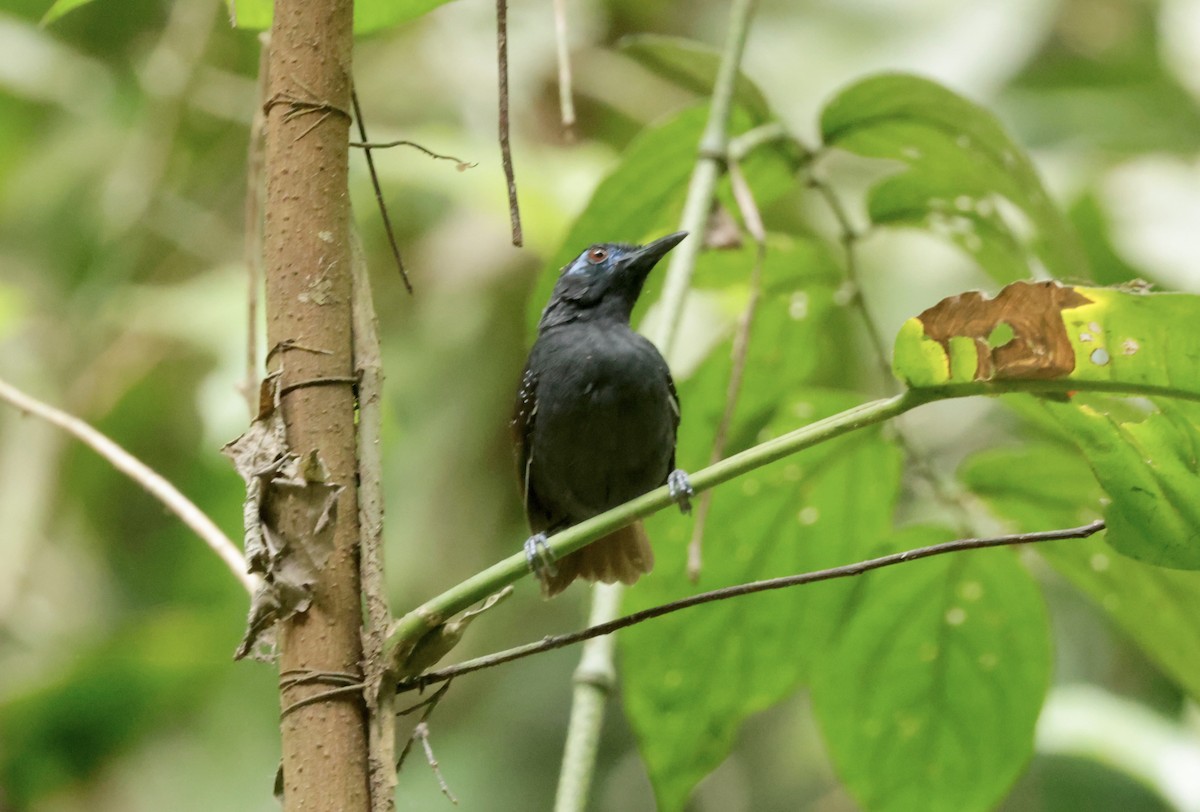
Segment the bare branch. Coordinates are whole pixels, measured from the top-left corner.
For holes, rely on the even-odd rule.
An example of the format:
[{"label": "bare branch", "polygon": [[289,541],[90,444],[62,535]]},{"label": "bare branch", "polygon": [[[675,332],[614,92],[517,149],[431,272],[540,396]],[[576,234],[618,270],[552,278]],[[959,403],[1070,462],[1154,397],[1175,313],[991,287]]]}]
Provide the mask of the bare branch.
[{"label": "bare branch", "polygon": [[360,137],[360,146],[362,146],[377,203],[397,268],[407,291],[411,296],[413,289],[403,262],[379,181],[363,119],[361,107],[355,90],[351,90],[351,100],[356,124]]},{"label": "bare branch", "polygon": [[247,572],[245,560],[236,546],[206,514],[163,477],[85,422],[24,393],[0,379],[0,397],[21,411],[35,416],[65,431],[88,446],[157,499],[205,542],[225,563],[249,594],[254,594],[259,580]]},{"label": "bare branch", "polygon": [[463,171],[477,166],[477,162],[468,162],[454,156],[437,153],[414,141],[408,140],[395,140],[386,142],[352,141],[348,143],[351,148],[357,148],[366,150],[387,149],[405,146],[413,148],[434,159],[451,161],[455,162],[459,171]]},{"label": "bare branch", "polygon": [[519,247],[523,245],[523,237],[518,204],[516,184],[512,161],[510,142],[507,34],[507,0],[497,0],[496,12],[497,16],[497,34],[499,101],[499,138],[507,186],[513,245]]},{"label": "bare branch", "polygon": [[478,658],[403,681],[398,686],[398,694],[419,689],[466,674],[608,634],[645,621],[698,605],[750,594],[859,575],[869,571],[907,562],[954,552],[1068,539],[1081,539],[1092,535],[1106,528],[1104,521],[1098,520],[1086,525],[1063,529],[980,538],[966,538],[927,546],[836,567],[716,589],[650,608],[569,634],[549,636],[540,641]]}]

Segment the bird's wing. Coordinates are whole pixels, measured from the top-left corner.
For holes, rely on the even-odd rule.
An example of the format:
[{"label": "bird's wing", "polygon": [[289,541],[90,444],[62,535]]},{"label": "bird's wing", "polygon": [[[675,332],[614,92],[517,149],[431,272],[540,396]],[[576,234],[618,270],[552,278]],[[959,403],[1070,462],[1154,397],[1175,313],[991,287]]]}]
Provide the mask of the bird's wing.
[{"label": "bird's wing", "polygon": [[675,470],[675,452],[678,428],[680,422],[681,412],[679,397],[671,374],[669,369],[664,362],[663,368],[668,388],[673,419],[669,471]]},{"label": "bird's wing", "polygon": [[540,531],[549,523],[549,518],[532,488],[531,477],[531,469],[533,454],[533,433],[537,411],[537,376],[528,365],[523,373],[510,424],[510,431],[517,458],[517,474],[522,490],[522,498],[527,517],[534,529]]}]

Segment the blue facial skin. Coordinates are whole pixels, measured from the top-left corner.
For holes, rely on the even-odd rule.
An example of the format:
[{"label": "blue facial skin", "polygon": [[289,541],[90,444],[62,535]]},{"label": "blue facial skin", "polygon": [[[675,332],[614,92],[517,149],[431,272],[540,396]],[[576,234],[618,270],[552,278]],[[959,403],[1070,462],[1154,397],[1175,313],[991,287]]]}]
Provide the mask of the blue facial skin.
[{"label": "blue facial skin", "polygon": [[649,273],[660,259],[686,236],[686,232],[678,232],[644,246],[610,243],[592,245],[563,269],[539,325],[539,330],[569,322],[615,317],[626,324]]}]

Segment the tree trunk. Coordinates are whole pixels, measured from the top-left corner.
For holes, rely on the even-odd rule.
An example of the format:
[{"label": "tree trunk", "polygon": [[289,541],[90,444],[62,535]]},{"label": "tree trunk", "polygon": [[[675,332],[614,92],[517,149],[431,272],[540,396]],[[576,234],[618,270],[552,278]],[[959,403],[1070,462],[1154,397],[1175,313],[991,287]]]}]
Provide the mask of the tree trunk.
[{"label": "tree trunk", "polygon": [[[334,551],[315,589],[311,607],[280,626],[281,674],[312,672],[361,675],[361,615],[357,565],[358,528],[351,316],[351,281],[347,179],[348,132],[351,84],[352,0],[277,0],[271,36],[266,151],[267,186],[264,241],[270,369],[281,372],[282,405],[290,448],[303,458],[315,452],[331,483],[342,487],[334,521]],[[285,810],[367,810],[369,804],[364,714],[361,693],[347,692],[294,709],[281,720]],[[328,681],[313,681],[281,690],[283,707],[332,688]],[[281,526],[302,532],[303,517],[294,512],[281,518]]]}]

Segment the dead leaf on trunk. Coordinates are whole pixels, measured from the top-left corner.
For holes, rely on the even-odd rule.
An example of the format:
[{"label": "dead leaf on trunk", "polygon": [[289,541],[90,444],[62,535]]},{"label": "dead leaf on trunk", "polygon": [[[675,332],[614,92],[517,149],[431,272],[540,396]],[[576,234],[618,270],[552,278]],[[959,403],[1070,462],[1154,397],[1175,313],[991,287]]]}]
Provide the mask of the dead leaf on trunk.
[{"label": "dead leaf on trunk", "polygon": [[[275,623],[307,609],[312,602],[312,588],[333,550],[333,528],[340,487],[329,482],[324,466],[315,452],[301,457],[288,448],[283,418],[278,406],[277,377],[269,377],[262,383],[259,414],[245,433],[222,449],[246,483],[247,493],[243,508],[245,553],[249,572],[262,575],[262,582],[251,601],[246,633],[234,656],[238,660],[254,652],[255,659],[271,659]],[[300,519],[284,523],[279,518],[284,515]]]}]

